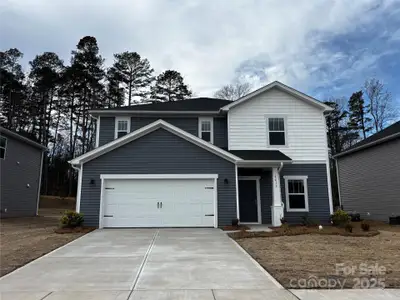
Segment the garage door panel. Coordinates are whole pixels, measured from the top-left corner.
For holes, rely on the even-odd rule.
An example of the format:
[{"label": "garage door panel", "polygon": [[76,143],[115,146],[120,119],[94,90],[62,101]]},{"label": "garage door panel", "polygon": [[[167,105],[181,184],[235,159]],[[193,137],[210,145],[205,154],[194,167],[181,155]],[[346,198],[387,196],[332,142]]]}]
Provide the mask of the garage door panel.
[{"label": "garage door panel", "polygon": [[[104,227],[189,227],[195,226],[210,227],[214,227],[214,179],[116,179],[108,180],[106,179],[104,183],[105,188],[104,192],[103,209],[104,213],[103,224]],[[161,204],[157,208],[157,203]]]}]

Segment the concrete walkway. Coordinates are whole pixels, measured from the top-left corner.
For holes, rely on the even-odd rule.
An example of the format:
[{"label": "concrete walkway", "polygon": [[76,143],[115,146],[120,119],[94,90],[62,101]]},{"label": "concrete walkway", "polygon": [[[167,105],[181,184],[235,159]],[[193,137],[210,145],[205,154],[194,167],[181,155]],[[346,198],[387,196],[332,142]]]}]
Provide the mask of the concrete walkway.
[{"label": "concrete walkway", "polygon": [[224,233],[217,229],[118,229],[114,230],[97,230],[1,278],[0,283],[1,300],[63,300],[72,299],[121,300],[156,299],[163,300],[172,299],[221,300],[248,299],[252,300],[277,299],[293,300],[297,298],[283,288]]}]

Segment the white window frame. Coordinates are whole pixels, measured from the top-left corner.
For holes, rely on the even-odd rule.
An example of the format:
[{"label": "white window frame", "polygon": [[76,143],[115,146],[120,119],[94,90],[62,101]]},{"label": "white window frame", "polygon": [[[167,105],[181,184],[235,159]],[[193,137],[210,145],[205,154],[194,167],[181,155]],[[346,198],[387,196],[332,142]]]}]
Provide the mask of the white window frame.
[{"label": "white window frame", "polygon": [[0,137],[5,139],[5,146],[3,147],[0,146],[0,148],[4,149],[4,156],[2,159],[0,156],[0,159],[5,160],[6,156],[7,147],[8,139],[4,136],[2,136]]},{"label": "white window frame", "polygon": [[205,121],[210,122],[210,143],[213,144],[214,144],[214,128],[213,124],[214,118],[212,117],[199,117],[198,120],[198,135],[201,140],[202,138],[202,122]]},{"label": "white window frame", "polygon": [[[267,147],[273,148],[277,148],[288,147],[288,138],[287,121],[287,117],[286,115],[282,115],[278,114],[276,115],[265,115],[266,127],[267,143]],[[283,145],[271,145],[270,142],[270,137],[269,132],[270,134],[269,125],[269,119],[272,118],[280,118],[284,120],[284,128],[285,144]],[[271,131],[274,132],[283,132],[281,131]]]},{"label": "white window frame", "polygon": [[[284,176],[285,184],[286,205],[286,211],[289,212],[309,212],[309,208],[308,189],[308,176]],[[305,207],[304,209],[300,209],[296,208],[297,209],[291,209],[290,206],[289,195],[289,191],[288,184],[289,180],[302,180],[304,185],[304,189]]]},{"label": "white window frame", "polygon": [[118,137],[118,122],[121,121],[127,121],[127,134],[131,133],[130,132],[131,122],[131,118],[129,117],[116,117],[115,120],[115,130],[114,139],[117,139]]}]

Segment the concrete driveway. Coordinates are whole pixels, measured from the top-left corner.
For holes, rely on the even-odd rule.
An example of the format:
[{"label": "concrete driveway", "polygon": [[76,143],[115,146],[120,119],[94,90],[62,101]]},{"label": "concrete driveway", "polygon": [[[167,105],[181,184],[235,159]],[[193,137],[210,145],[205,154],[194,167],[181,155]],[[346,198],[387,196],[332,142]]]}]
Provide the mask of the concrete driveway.
[{"label": "concrete driveway", "polygon": [[43,300],[90,299],[103,300],[172,299],[176,300],[185,299],[207,300],[248,299],[252,300],[265,299],[279,299],[292,300],[297,298],[283,288],[224,233],[217,229],[110,229],[108,230],[97,230],[64,246],[0,279],[1,300]]}]

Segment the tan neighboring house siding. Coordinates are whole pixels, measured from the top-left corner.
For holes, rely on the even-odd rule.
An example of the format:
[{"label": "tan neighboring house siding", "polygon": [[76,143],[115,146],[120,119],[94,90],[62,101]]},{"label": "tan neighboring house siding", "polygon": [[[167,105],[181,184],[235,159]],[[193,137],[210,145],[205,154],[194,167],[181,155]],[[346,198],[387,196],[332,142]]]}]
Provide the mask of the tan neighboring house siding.
[{"label": "tan neighboring house siding", "polygon": [[400,215],[400,138],[393,140],[337,158],[339,181],[340,196],[342,205],[346,211],[357,211],[365,218],[369,211],[371,219],[386,221],[391,214]]}]

